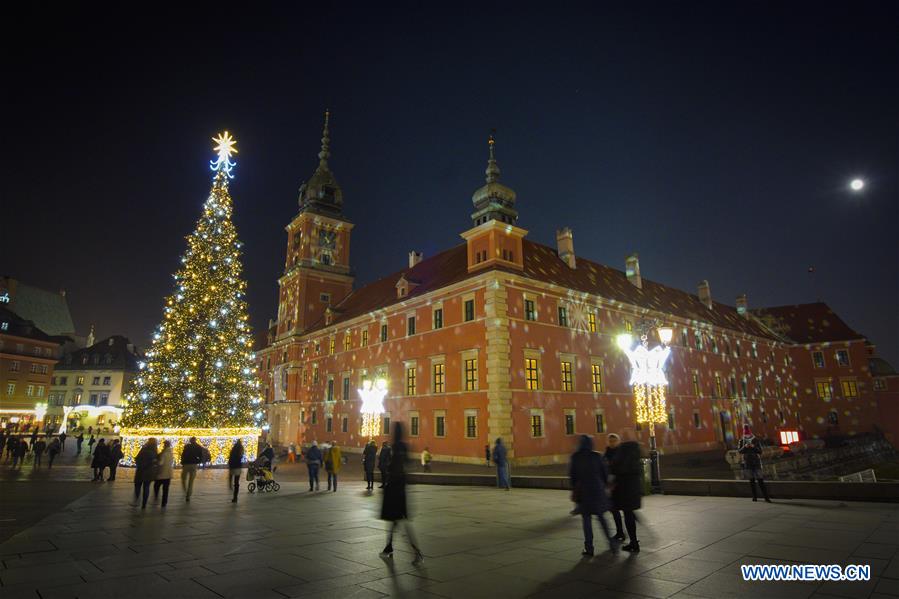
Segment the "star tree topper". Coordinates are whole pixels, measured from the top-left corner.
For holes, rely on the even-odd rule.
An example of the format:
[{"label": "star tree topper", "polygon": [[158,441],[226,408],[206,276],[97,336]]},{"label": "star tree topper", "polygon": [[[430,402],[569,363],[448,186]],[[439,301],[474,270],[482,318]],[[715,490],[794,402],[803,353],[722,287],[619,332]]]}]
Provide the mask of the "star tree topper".
[{"label": "star tree topper", "polygon": [[221,171],[230,178],[233,178],[232,170],[236,163],[231,160],[231,155],[238,153],[236,146],[236,141],[227,130],[212,139],[217,144],[214,149],[218,156],[216,160],[210,161],[210,168],[217,172]]}]

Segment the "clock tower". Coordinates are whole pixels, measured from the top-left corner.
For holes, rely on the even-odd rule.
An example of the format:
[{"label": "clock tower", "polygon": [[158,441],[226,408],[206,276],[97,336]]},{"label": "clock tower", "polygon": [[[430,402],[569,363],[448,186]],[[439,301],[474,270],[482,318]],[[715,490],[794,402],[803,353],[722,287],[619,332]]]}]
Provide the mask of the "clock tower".
[{"label": "clock tower", "polygon": [[277,338],[301,333],[319,320],[329,306],[337,304],[352,291],[353,279],[349,263],[350,236],[353,225],[344,217],[342,190],[328,165],[330,154],[329,122],[330,114],[326,111],[318,166],[308,181],[302,184],[299,191],[299,212],[287,227],[288,241],[284,274],[279,280],[279,306],[277,322]]}]

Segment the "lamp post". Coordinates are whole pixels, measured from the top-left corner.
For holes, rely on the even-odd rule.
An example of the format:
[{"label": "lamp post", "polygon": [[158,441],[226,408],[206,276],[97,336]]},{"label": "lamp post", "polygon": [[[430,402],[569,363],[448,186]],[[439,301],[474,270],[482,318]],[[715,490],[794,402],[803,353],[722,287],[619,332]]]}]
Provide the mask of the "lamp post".
[{"label": "lamp post", "polygon": [[[628,357],[631,367],[631,377],[629,383],[634,389],[636,421],[640,423],[647,423],[649,428],[651,480],[651,488],[654,493],[661,492],[659,457],[655,433],[655,424],[667,422],[666,395],[667,380],[663,369],[671,351],[669,345],[673,335],[673,329],[653,320],[643,320],[640,324],[640,342],[635,347],[632,335],[625,333],[618,336],[617,340],[619,347]],[[649,349],[649,333],[655,329],[662,344]]]},{"label": "lamp post", "polygon": [[361,434],[368,437],[370,439],[381,434],[381,417],[384,412],[383,400],[387,393],[387,381],[383,378],[379,378],[374,381],[368,380],[363,380],[361,389],[357,389],[362,400],[360,411],[362,415],[362,425]]}]

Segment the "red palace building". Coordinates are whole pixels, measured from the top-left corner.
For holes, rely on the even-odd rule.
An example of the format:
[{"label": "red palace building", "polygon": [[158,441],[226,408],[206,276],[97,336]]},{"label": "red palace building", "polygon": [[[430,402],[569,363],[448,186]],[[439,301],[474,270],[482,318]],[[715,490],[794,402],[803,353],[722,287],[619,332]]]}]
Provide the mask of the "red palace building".
[{"label": "red palace building", "polygon": [[428,447],[436,460],[482,463],[485,445],[501,436],[517,464],[542,464],[567,460],[577,434],[603,435],[628,428],[645,439],[647,431],[636,423],[628,360],[616,344],[617,334],[637,329],[644,319],[658,320],[675,329],[668,367],[668,424],[655,427],[662,452],[692,452],[732,446],[744,423],[751,424],[755,434],[778,441],[782,430],[805,436],[850,435],[884,428],[889,435],[899,435],[899,376],[873,354],[874,348],[822,303],[750,310],[744,295],[732,306],[714,301],[704,280],[695,295],[642,278],[637,254],[626,257],[623,271],[575,255],[572,230],[560,229],[553,248],[527,239],[528,231],[517,226],[516,193],[500,181],[491,138],[485,184],[473,193],[472,227],[461,233],[463,242],[428,258],[412,251],[407,267],[354,290],[350,258],[352,223],[344,216],[342,191],[328,165],[330,139],[327,114],[318,167],[299,192],[299,214],[287,225],[288,241],[277,319],[271,322],[266,346],[256,353],[272,440],[278,444],[333,441],[352,452],[364,446],[358,389],[364,379],[387,379],[383,440],[391,420],[406,422],[412,452]]}]

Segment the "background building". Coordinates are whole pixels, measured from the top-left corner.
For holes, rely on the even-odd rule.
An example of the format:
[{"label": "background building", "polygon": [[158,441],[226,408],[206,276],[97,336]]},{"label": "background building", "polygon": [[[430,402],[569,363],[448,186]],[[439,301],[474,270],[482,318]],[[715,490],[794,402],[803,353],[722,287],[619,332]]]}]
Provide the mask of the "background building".
[{"label": "background building", "polygon": [[[643,319],[658,320],[675,329],[669,366],[668,423],[657,433],[664,452],[689,452],[733,446],[743,424],[751,424],[756,434],[777,441],[781,431],[796,431],[808,437],[873,431],[880,410],[868,363],[873,348],[822,304],[752,312],[744,294],[732,306],[713,300],[710,283],[702,281],[693,295],[643,278],[638,255],[627,256],[620,270],[576,256],[572,230],[559,229],[554,248],[527,240],[527,230],[517,227],[516,193],[500,182],[492,139],[485,184],[473,193],[472,227],[461,233],[464,243],[427,258],[411,251],[407,267],[354,291],[349,256],[351,225],[343,214],[343,194],[328,166],[329,138],[326,121],[318,169],[300,191],[300,212],[288,226],[288,246],[277,320],[272,321],[266,346],[256,354],[274,442],[333,440],[349,449],[362,447],[359,389],[363,380],[383,377],[389,380],[383,434],[393,419],[407,423],[413,452],[428,447],[436,459],[481,463],[485,445],[502,436],[517,463],[548,463],[567,460],[579,433],[600,435],[629,428],[646,437],[635,420],[628,361],[614,342],[618,334],[637,330]],[[810,319],[824,328],[811,330],[800,325]]]},{"label": "background building", "polygon": [[65,422],[68,430],[91,427],[102,432],[113,432],[122,412],[123,396],[139,369],[138,365],[143,356],[125,336],[112,336],[81,349],[66,352],[56,367],[49,392],[47,420],[55,430]]}]

